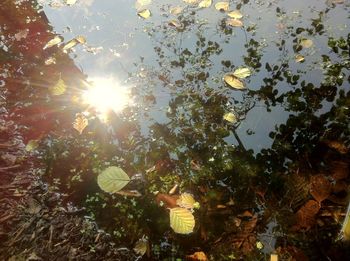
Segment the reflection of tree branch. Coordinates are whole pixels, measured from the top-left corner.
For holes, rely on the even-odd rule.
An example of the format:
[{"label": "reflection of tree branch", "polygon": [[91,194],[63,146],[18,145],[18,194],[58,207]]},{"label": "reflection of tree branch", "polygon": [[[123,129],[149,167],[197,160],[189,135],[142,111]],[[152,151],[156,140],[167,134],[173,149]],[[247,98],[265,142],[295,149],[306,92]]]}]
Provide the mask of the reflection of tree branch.
[{"label": "reflection of tree branch", "polygon": [[246,150],[243,144],[238,135],[239,134],[237,134],[235,129],[232,130],[234,136],[235,136],[236,139],[238,143],[240,148],[241,148],[242,151],[246,151]]}]

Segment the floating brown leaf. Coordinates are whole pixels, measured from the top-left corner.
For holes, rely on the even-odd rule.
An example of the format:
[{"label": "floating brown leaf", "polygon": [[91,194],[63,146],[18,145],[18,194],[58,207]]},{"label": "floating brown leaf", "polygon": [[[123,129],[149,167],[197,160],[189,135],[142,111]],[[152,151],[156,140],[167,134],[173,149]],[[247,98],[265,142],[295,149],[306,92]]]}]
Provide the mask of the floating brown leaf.
[{"label": "floating brown leaf", "polygon": [[320,203],[324,200],[330,195],[332,188],[331,184],[327,178],[322,174],[318,174],[320,175],[313,176],[311,177],[310,184],[310,193],[313,197],[316,200]]},{"label": "floating brown leaf", "polygon": [[329,147],[336,150],[337,151],[341,154],[345,154],[349,151],[348,147],[344,144],[338,141],[324,141],[325,144]]},{"label": "floating brown leaf", "polygon": [[335,161],[331,163],[331,168],[332,166],[331,172],[332,178],[337,181],[340,180],[346,179],[348,177],[349,173],[349,163],[342,161]]},{"label": "floating brown leaf", "polygon": [[320,210],[320,206],[318,202],[314,200],[309,200],[304,206],[297,211],[296,216],[296,224],[293,228],[294,230],[298,230],[302,229],[309,230],[315,223],[315,217],[319,210]]}]

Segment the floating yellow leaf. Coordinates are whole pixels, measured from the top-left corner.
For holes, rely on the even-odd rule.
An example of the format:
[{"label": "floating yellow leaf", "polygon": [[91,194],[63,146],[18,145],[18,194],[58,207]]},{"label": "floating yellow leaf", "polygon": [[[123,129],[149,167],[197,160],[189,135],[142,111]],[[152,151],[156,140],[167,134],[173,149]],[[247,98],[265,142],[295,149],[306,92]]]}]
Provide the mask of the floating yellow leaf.
[{"label": "floating yellow leaf", "polygon": [[310,39],[303,39],[300,41],[300,45],[304,48],[309,48],[313,46],[313,41]]},{"label": "floating yellow leaf", "polygon": [[67,44],[64,45],[63,50],[65,52],[69,49],[73,48],[75,46],[79,43],[76,39],[74,39],[70,40]]},{"label": "floating yellow leaf", "polygon": [[220,11],[228,11],[229,9],[229,2],[219,2],[215,4],[215,8]]},{"label": "floating yellow leaf", "polygon": [[302,55],[298,54],[295,56],[295,61],[298,62],[303,62],[305,59],[306,58]]},{"label": "floating yellow leaf", "polygon": [[27,152],[28,151],[29,152],[35,150],[39,145],[39,144],[38,140],[29,140],[29,142],[27,144],[25,148]]},{"label": "floating yellow leaf", "polygon": [[244,83],[241,81],[231,73],[229,73],[224,76],[224,80],[227,84],[233,88],[240,90],[246,89],[245,88]]},{"label": "floating yellow leaf", "polygon": [[62,37],[58,36],[56,36],[48,42],[43,48],[44,49],[46,49],[56,45],[62,42]]},{"label": "floating yellow leaf", "polygon": [[175,6],[175,7],[170,8],[170,14],[176,15],[180,14],[183,10],[183,8],[179,6]]},{"label": "floating yellow leaf", "polygon": [[200,2],[198,6],[198,7],[202,8],[206,8],[211,6],[212,4],[212,0],[204,0]]},{"label": "floating yellow leaf", "polygon": [[263,246],[262,242],[259,241],[257,242],[256,243],[257,250],[258,248],[259,250],[263,249],[264,245]]},{"label": "floating yellow leaf", "polygon": [[86,38],[83,36],[78,36],[74,39],[81,44],[85,44],[86,42]]},{"label": "floating yellow leaf", "polygon": [[181,234],[188,234],[192,232],[195,225],[195,220],[193,215],[190,210],[183,208],[171,208],[170,211],[170,225],[174,232]]},{"label": "floating yellow leaf", "polygon": [[231,123],[235,123],[237,122],[237,118],[234,113],[230,112],[229,113],[225,113],[223,117],[223,119]]},{"label": "floating yellow leaf", "polygon": [[228,18],[230,19],[226,19],[226,25],[229,25],[235,27],[243,27],[243,22],[241,20],[232,18]]},{"label": "floating yellow leaf", "polygon": [[143,17],[141,18],[148,19],[151,15],[151,13],[149,9],[144,9],[138,12],[138,16]]},{"label": "floating yellow leaf", "polygon": [[112,166],[107,168],[98,175],[97,182],[99,186],[102,190],[106,192],[113,193],[120,191],[123,188],[129,183],[130,179],[128,175],[120,168],[118,167]]},{"label": "floating yellow leaf", "polygon": [[67,87],[64,81],[60,78],[56,84],[50,88],[50,93],[53,95],[58,96],[64,94],[67,88]]},{"label": "floating yellow leaf", "polygon": [[76,0],[65,0],[65,3],[68,5],[73,5],[78,1]]},{"label": "floating yellow leaf", "polygon": [[198,204],[193,197],[192,194],[188,193],[184,193],[180,195],[179,199],[177,199],[176,204],[179,206],[187,209],[191,209],[195,208],[196,204],[197,206]]},{"label": "floating yellow leaf", "polygon": [[243,79],[250,76],[251,74],[251,70],[249,68],[243,67],[241,68],[239,68],[234,71],[233,74],[235,76],[238,78]]},{"label": "floating yellow leaf", "polygon": [[243,17],[242,13],[238,10],[234,10],[234,11],[229,12],[227,15],[232,18],[239,19]]},{"label": "floating yellow leaf", "polygon": [[76,129],[81,135],[83,131],[88,125],[88,120],[83,114],[79,113],[78,113],[73,124],[74,129]]},{"label": "floating yellow leaf", "polygon": [[140,239],[136,242],[134,249],[135,253],[141,256],[143,256],[147,251],[148,246],[148,242],[146,238],[144,237]]}]

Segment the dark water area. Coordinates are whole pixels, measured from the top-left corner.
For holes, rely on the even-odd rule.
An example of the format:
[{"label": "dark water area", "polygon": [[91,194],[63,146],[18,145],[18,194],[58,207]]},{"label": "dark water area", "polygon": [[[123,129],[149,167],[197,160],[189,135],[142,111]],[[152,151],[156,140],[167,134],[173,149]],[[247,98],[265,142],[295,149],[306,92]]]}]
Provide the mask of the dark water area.
[{"label": "dark water area", "polygon": [[[201,8],[197,4],[211,1],[111,0],[95,0],[59,1],[5,1],[0,2],[0,105],[23,130],[27,151],[35,156],[46,167],[37,173],[48,184],[49,189],[61,194],[65,203],[84,208],[83,215],[96,222],[97,226],[111,234],[117,246],[141,249],[140,260],[184,260],[194,253],[203,251],[209,260],[270,260],[271,254],[277,254],[280,260],[344,260],[350,255],[347,243],[340,238],[349,200],[350,94],[350,67],[349,0],[293,1],[228,1],[228,10],[217,10],[220,0]],[[131,180],[118,193],[107,193],[98,183],[98,176],[110,166],[121,168]],[[177,217],[181,224],[192,217],[195,223],[191,233],[176,233],[170,219],[173,208],[185,212]],[[196,203],[186,207],[177,200],[188,193]],[[96,91],[91,94],[92,81],[97,86]]]}]

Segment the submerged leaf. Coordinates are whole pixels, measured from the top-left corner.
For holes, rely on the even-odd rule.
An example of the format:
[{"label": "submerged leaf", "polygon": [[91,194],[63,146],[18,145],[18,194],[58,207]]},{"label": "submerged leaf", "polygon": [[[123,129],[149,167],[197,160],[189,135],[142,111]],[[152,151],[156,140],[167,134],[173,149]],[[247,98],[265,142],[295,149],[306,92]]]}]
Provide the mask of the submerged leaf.
[{"label": "submerged leaf", "polygon": [[215,8],[220,11],[228,11],[229,7],[229,2],[219,2],[215,4]]},{"label": "submerged leaf", "polygon": [[190,210],[183,208],[173,208],[171,209],[170,210],[170,225],[174,232],[181,234],[187,234],[192,233],[195,225],[195,220],[193,215]]},{"label": "submerged leaf", "polygon": [[237,122],[237,118],[234,113],[230,112],[229,113],[225,113],[223,117],[223,119],[231,123],[235,123]]},{"label": "submerged leaf", "polygon": [[227,14],[227,15],[232,18],[237,19],[239,19],[243,17],[243,15],[239,10],[235,10],[230,12]]},{"label": "submerged leaf", "polygon": [[88,125],[88,120],[83,114],[79,113],[78,113],[73,124],[74,129],[76,129],[81,135],[83,131]]},{"label": "submerged leaf", "polygon": [[229,25],[235,27],[243,27],[243,22],[241,20],[232,18],[228,18],[227,20],[226,18],[226,25]]},{"label": "submerged leaf", "polygon": [[51,47],[56,45],[62,42],[63,38],[59,36],[56,36],[48,42],[43,48],[44,50]]},{"label": "submerged leaf", "polygon": [[212,4],[212,0],[204,0],[200,2],[198,6],[198,7],[202,8],[206,8],[211,6]]},{"label": "submerged leaf", "polygon": [[233,74],[235,76],[238,78],[243,79],[250,76],[251,74],[251,70],[249,68],[243,67],[241,68],[239,68],[234,71]]},{"label": "submerged leaf", "polygon": [[241,81],[235,76],[231,73],[229,73],[224,76],[224,80],[230,87],[240,90],[242,90],[246,88],[244,85],[245,84]]},{"label": "submerged leaf", "polygon": [[60,78],[56,84],[50,88],[50,90],[51,94],[57,96],[61,95],[65,93],[67,87],[64,81]]},{"label": "submerged leaf", "polygon": [[304,48],[309,48],[313,46],[313,41],[310,39],[303,39],[300,41],[300,45]]},{"label": "submerged leaf", "polygon": [[149,9],[144,9],[138,12],[138,16],[143,17],[141,18],[148,19],[151,15],[151,13]]},{"label": "submerged leaf", "polygon": [[102,190],[106,192],[113,193],[120,191],[123,188],[129,183],[130,179],[128,175],[120,168],[115,166],[112,166],[107,168],[98,175],[97,182],[99,186]]}]

